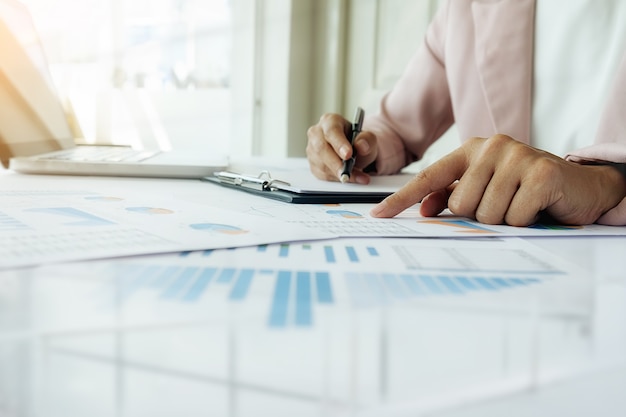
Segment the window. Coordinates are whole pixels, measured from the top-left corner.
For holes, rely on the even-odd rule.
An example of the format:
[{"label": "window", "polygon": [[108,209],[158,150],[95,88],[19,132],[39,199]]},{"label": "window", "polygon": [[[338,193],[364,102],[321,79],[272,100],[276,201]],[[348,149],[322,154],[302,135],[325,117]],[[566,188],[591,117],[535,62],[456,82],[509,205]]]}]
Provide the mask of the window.
[{"label": "window", "polygon": [[216,146],[227,153],[230,122],[230,73],[232,29],[231,2],[226,0],[113,0],[106,2],[95,0],[24,0],[33,13],[58,91],[74,113],[86,142],[104,141],[139,146],[157,146],[163,149],[175,147],[192,147],[199,150],[215,151]]}]

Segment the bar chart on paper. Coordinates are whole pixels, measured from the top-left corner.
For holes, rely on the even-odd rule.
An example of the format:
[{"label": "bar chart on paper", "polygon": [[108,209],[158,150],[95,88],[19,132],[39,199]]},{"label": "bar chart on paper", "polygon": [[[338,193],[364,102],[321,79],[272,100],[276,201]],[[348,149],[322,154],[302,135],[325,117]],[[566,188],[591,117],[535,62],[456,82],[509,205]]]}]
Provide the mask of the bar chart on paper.
[{"label": "bar chart on paper", "polygon": [[342,239],[322,242],[262,245],[254,247],[179,253],[166,258],[144,258],[140,261],[118,262],[111,267],[115,277],[115,298],[122,307],[139,297],[182,307],[200,304],[214,305],[216,300],[242,306],[248,303],[262,304],[264,321],[271,328],[315,326],[317,311],[335,309],[346,310],[392,307],[414,302],[441,300],[452,302],[477,296],[496,298],[532,291],[548,282],[567,276],[569,272],[557,264],[548,262],[528,247],[518,247],[512,240],[460,240],[451,245],[451,241],[432,241],[401,239],[377,239],[374,244],[363,241]]},{"label": "bar chart on paper", "polygon": [[624,229],[596,224],[580,226],[553,224],[539,224],[526,227],[516,227],[505,225],[487,225],[468,218],[458,217],[447,211],[436,217],[422,217],[417,205],[409,208],[392,218],[374,218],[369,214],[373,204],[284,204],[270,200],[249,202],[239,196],[234,201],[222,200],[217,203],[227,209],[269,219],[277,219],[319,231],[325,231],[340,237],[436,237],[470,238],[491,236],[496,237],[512,236],[516,237],[547,236],[597,236],[624,235]]}]

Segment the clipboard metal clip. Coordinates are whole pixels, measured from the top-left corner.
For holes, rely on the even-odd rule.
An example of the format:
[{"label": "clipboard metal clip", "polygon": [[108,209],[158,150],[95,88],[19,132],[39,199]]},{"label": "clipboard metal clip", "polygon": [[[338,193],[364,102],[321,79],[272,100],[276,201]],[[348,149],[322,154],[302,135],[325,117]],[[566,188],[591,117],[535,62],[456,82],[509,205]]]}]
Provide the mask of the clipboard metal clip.
[{"label": "clipboard metal clip", "polygon": [[278,184],[282,184],[290,187],[290,183],[277,179],[272,178],[270,172],[266,170],[262,170],[257,177],[248,175],[225,171],[221,171],[214,173],[215,177],[221,182],[233,185],[246,187],[262,191],[272,191],[276,189],[273,185]]}]

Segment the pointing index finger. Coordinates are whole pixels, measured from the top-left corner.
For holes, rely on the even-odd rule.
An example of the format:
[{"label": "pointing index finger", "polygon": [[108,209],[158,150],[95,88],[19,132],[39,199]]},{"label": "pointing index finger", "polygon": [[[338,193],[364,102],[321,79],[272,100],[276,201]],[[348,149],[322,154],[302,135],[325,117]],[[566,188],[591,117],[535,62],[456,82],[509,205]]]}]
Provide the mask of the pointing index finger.
[{"label": "pointing index finger", "polygon": [[450,153],[417,174],[406,184],[399,190],[386,198],[371,209],[370,214],[374,217],[390,218],[395,216],[409,207],[421,201],[425,197],[431,193],[445,188],[453,183],[461,177],[467,168],[469,163],[469,158],[465,147],[461,147]]}]

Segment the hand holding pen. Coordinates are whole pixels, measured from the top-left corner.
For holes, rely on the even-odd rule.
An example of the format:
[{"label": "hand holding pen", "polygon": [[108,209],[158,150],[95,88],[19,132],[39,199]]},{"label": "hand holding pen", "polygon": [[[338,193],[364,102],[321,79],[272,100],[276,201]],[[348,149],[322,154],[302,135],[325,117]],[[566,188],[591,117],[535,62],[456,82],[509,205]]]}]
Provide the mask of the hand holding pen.
[{"label": "hand holding pen", "polygon": [[362,170],[376,160],[378,154],[377,139],[373,133],[367,130],[361,131],[364,120],[364,111],[358,107],[353,121],[346,120],[342,115],[334,113],[327,113],[322,115],[318,123],[310,127],[307,132],[308,140],[306,152],[311,171],[319,179],[330,181],[346,181],[361,184],[368,184],[370,180],[370,175]]},{"label": "hand holding pen", "polygon": [[342,171],[340,177],[340,181],[343,183],[349,182],[356,159],[357,153],[354,147],[356,137],[361,133],[364,116],[364,112],[361,107],[357,107],[352,125],[351,132],[351,138],[350,143],[352,147],[352,153],[351,157],[343,161],[343,166]]}]

